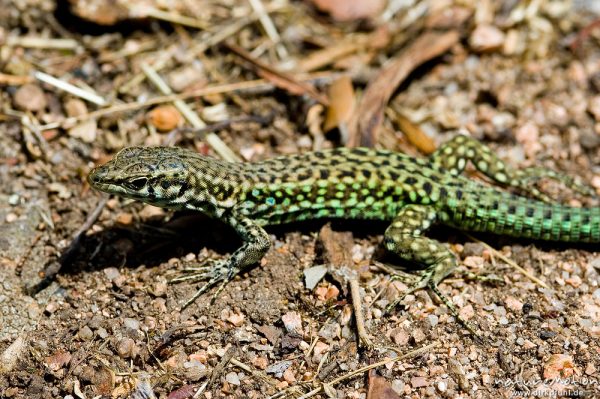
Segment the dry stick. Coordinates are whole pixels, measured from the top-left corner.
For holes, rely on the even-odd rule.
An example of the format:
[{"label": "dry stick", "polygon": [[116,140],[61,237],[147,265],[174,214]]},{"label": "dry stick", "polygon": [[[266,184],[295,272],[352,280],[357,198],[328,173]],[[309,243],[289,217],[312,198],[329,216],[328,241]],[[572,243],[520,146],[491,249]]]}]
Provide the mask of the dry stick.
[{"label": "dry stick", "polygon": [[354,311],[359,342],[363,344],[367,348],[372,348],[373,344],[369,337],[364,324],[364,316],[361,297],[359,284],[357,278],[352,278],[349,282],[351,293],[353,309]]},{"label": "dry stick", "polygon": [[306,399],[315,396],[323,390],[325,385],[330,386],[334,385],[338,383],[351,378],[366,371],[379,367],[391,362],[395,362],[419,355],[435,347],[440,345],[439,342],[436,342],[410,352],[392,359],[385,359],[379,362],[369,365],[346,374],[326,383],[323,383],[321,387],[315,389],[299,397],[298,399]]},{"label": "dry stick", "polygon": [[35,78],[43,82],[51,85],[57,88],[79,97],[100,106],[104,106],[108,103],[102,97],[95,93],[82,89],[67,82],[63,81],[43,72],[37,71],[33,74]]},{"label": "dry stick", "polygon": [[[80,122],[94,118],[98,118],[115,113],[134,111],[146,107],[181,100],[218,94],[243,91],[248,92],[258,92],[262,90],[272,90],[274,85],[265,79],[257,79],[255,80],[232,83],[203,88],[185,93],[168,95],[156,97],[143,102],[135,102],[119,104],[106,108],[97,110],[80,116],[65,118],[62,122],[50,123],[39,127],[40,130],[54,129],[59,127],[68,128]],[[325,80],[329,81],[336,77],[338,73],[326,72],[319,72],[300,79],[306,81]]]},{"label": "dry stick", "polygon": [[472,240],[480,243],[498,257],[512,267],[516,269],[525,276],[535,283],[544,288],[549,288],[548,285],[541,280],[531,274],[524,269],[515,262],[498,251],[492,247],[488,244],[469,235],[471,234],[463,233]]},{"label": "dry stick", "polygon": [[40,282],[31,288],[31,293],[36,293],[40,291],[50,284],[56,274],[60,271],[62,267],[70,263],[81,243],[81,241],[86,231],[90,229],[100,215],[108,200],[108,196],[104,196],[99,202],[95,209],[90,213],[80,228],[73,234],[71,243],[67,249],[62,254],[58,262],[53,262],[45,268],[42,274],[43,278]]},{"label": "dry stick", "polygon": [[76,40],[63,38],[52,38],[32,37],[30,36],[22,37],[11,36],[6,39],[5,46],[18,47],[50,49],[67,50],[74,50],[81,46]]},{"label": "dry stick", "polygon": [[198,29],[205,30],[209,27],[206,23],[196,18],[185,16],[175,13],[171,12],[167,12],[154,8],[143,9],[145,16],[154,18],[181,25]]},{"label": "dry stick", "polygon": [[267,35],[276,46],[276,50],[278,55],[281,60],[288,59],[289,55],[286,49],[282,43],[281,39],[275,26],[273,22],[265,9],[264,5],[262,4],[261,0],[248,0],[254,11],[257,15]]},{"label": "dry stick", "polygon": [[[227,161],[234,162],[240,161],[240,159],[215,133],[208,133],[205,138],[207,142],[219,155],[223,159]],[[201,120],[199,116],[182,100],[175,100],[173,103],[177,109],[181,112],[188,122],[189,122],[196,128],[202,128],[206,126],[205,122]],[[142,62],[141,66],[148,79],[165,95],[172,95],[173,93],[167,83],[148,65]]]}]

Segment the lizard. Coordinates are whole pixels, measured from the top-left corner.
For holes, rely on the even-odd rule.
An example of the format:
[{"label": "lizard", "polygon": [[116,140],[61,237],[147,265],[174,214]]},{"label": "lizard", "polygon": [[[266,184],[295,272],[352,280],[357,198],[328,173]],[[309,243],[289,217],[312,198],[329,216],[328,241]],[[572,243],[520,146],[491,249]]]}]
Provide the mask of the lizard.
[{"label": "lizard", "polygon": [[[227,257],[195,269],[197,273],[174,280],[179,281],[192,280],[205,282],[183,307],[187,306],[214,286],[219,286],[213,300],[227,283],[242,271],[262,260],[272,241],[263,226],[321,218],[370,219],[389,221],[383,240],[384,247],[402,259],[423,266],[423,270],[406,294],[425,287],[432,290],[449,309],[453,316],[477,337],[473,327],[459,316],[457,309],[438,287],[439,283],[457,268],[457,258],[448,247],[424,234],[435,223],[464,230],[551,241],[600,243],[600,207],[574,207],[555,203],[533,184],[541,178],[554,179],[581,193],[595,196],[593,188],[577,182],[571,177],[548,169],[536,168],[514,169],[498,157],[489,147],[466,135],[458,135],[441,146],[429,158],[419,158],[396,152],[366,148],[338,148],[279,157],[253,163],[229,162],[209,157],[179,147],[128,147],[121,150],[108,162],[91,170],[88,176],[88,183],[97,190],[137,200],[163,208],[196,210],[228,223],[243,239],[243,245]],[[462,173],[469,162],[492,182],[521,192],[517,194],[465,177]]]}]

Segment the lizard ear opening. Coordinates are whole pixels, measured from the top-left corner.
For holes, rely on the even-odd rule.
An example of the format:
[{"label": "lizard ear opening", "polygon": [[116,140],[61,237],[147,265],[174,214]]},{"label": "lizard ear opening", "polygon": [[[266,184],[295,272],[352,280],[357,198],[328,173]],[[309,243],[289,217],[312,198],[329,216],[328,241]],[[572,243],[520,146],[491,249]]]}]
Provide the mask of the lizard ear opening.
[{"label": "lizard ear opening", "polygon": [[139,177],[125,183],[126,186],[131,189],[136,190],[140,190],[145,187],[148,181],[148,179],[144,177]]}]

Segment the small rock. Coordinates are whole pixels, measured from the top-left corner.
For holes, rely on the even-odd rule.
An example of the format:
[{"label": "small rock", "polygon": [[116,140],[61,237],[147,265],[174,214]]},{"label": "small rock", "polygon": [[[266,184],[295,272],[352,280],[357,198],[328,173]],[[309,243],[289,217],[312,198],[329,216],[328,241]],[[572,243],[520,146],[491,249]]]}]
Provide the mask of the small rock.
[{"label": "small rock", "polygon": [[310,290],[314,289],[317,285],[327,273],[327,267],[323,265],[315,266],[304,270],[305,284],[306,288]]},{"label": "small rock", "polygon": [[549,359],[545,362],[544,367],[543,375],[544,379],[548,379],[560,377],[565,378],[572,376],[574,372],[574,363],[572,357],[568,355],[562,354],[552,354]]},{"label": "small rock", "polygon": [[285,313],[282,317],[282,321],[286,330],[289,333],[294,333],[299,335],[303,335],[302,322],[300,316],[297,312],[292,312]]},{"label": "small rock", "polygon": [[421,329],[418,328],[414,330],[413,329],[412,334],[411,334],[415,342],[418,343],[422,342],[426,339],[426,335],[424,333]]},{"label": "small rock", "polygon": [[79,338],[85,341],[88,341],[92,339],[93,337],[93,331],[86,325],[79,329],[78,334],[77,334]]},{"label": "small rock", "polygon": [[115,267],[110,267],[103,269],[103,273],[104,273],[108,280],[113,281],[120,277],[121,275],[120,271]]},{"label": "small rock", "polygon": [[47,103],[44,91],[36,84],[25,84],[18,89],[15,93],[14,97],[15,105],[19,108],[25,110],[34,112],[36,111],[40,111],[46,108]]},{"label": "small rock", "polygon": [[119,340],[116,346],[116,351],[118,355],[122,358],[130,358],[134,357],[136,350],[135,343],[133,339],[129,338],[124,338]]},{"label": "small rock", "polygon": [[474,29],[469,38],[469,43],[471,47],[474,50],[478,52],[489,52],[498,50],[504,45],[505,36],[503,32],[494,26],[490,25],[479,25]]},{"label": "small rock", "polygon": [[158,130],[162,132],[166,132],[170,131],[174,129],[178,126],[182,119],[181,115],[177,109],[172,105],[162,105],[155,108],[148,113],[147,116],[148,121]]},{"label": "small rock", "polygon": [[575,288],[577,288],[582,285],[582,280],[578,275],[574,275],[571,277],[566,279],[565,282]]},{"label": "small rock", "polygon": [[424,377],[418,376],[416,376],[411,378],[411,386],[414,388],[418,388],[428,386],[429,384],[428,380]]},{"label": "small rock", "polygon": [[256,327],[259,332],[264,335],[267,340],[272,344],[275,345],[281,336],[282,332],[279,328],[269,325],[264,325]]},{"label": "small rock", "polygon": [[474,318],[474,311],[473,306],[469,304],[469,305],[462,307],[459,311],[459,315],[465,320],[470,320],[473,316]]},{"label": "small rock", "polygon": [[438,324],[439,319],[437,315],[431,314],[432,315],[428,315],[427,318],[428,321],[430,326],[433,328]]},{"label": "small rock", "polygon": [[235,372],[231,372],[227,374],[226,373],[225,379],[227,382],[233,385],[239,386],[241,383],[241,382],[237,373]]},{"label": "small rock", "polygon": [[72,194],[67,188],[64,184],[56,182],[52,183],[49,183],[47,186],[48,191],[51,193],[55,193],[59,196],[58,197],[62,199],[66,199],[70,198]]},{"label": "small rock", "polygon": [[97,132],[97,123],[95,119],[88,119],[68,129],[68,133],[71,137],[79,139],[86,143],[92,143],[96,140]]},{"label": "small rock", "polygon": [[277,378],[281,378],[282,377],[284,372],[292,365],[292,361],[288,360],[286,360],[271,365],[266,368],[266,373],[270,374],[274,374]]},{"label": "small rock", "polygon": [[407,345],[410,338],[410,335],[402,328],[396,328],[390,333],[390,337],[397,346],[402,347],[406,346]]},{"label": "small rock", "polygon": [[124,321],[124,327],[135,331],[139,330],[140,326],[140,322],[138,320],[131,318],[125,318]]},{"label": "small rock", "polygon": [[252,362],[253,366],[261,370],[265,370],[268,365],[268,359],[265,357],[256,357]]},{"label": "small rock", "polygon": [[70,98],[64,105],[65,111],[68,117],[76,117],[87,114],[88,111],[85,102],[80,99],[76,98]]},{"label": "small rock", "polygon": [[517,312],[522,311],[523,307],[523,303],[513,296],[507,296],[505,300],[505,304],[507,308],[516,313]]},{"label": "small rock", "polygon": [[321,359],[324,354],[324,353],[328,351],[330,347],[329,345],[323,342],[320,341],[315,344],[313,351],[313,360],[318,363]]},{"label": "small rock", "polygon": [[120,213],[116,218],[116,222],[123,225],[129,225],[132,223],[133,219],[133,215],[130,213]]},{"label": "small rock", "polygon": [[286,381],[291,384],[292,383],[296,382],[296,379],[293,371],[292,368],[289,368],[284,371],[283,376],[284,381]]},{"label": "small rock", "polygon": [[154,206],[150,205],[146,205],[139,213],[140,218],[144,219],[145,220],[153,218],[161,218],[165,215],[165,211],[161,208]]},{"label": "small rock", "polygon": [[230,309],[226,308],[222,310],[221,315],[221,320],[227,321],[228,322],[237,327],[241,326],[244,322],[245,317],[242,313],[231,311]]},{"label": "small rock", "polygon": [[584,373],[591,376],[596,375],[597,369],[595,365],[591,362],[589,362],[586,366]]}]

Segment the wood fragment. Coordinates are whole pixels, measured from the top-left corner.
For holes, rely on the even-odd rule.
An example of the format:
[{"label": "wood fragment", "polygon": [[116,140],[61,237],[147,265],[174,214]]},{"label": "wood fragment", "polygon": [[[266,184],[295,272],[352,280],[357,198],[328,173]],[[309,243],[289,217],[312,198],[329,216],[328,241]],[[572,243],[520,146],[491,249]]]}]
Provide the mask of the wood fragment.
[{"label": "wood fragment", "polygon": [[274,24],[264,6],[261,0],[248,0],[254,11],[257,15],[267,35],[275,45],[275,48],[280,59],[283,60],[287,59],[289,56],[288,52],[281,40],[281,38]]},{"label": "wood fragment", "polygon": [[278,70],[262,62],[254,57],[244,49],[232,43],[227,43],[226,47],[252,66],[256,71],[258,75],[273,83],[275,85],[295,95],[308,95],[316,101],[324,105],[329,105],[329,101],[327,97],[321,93],[311,84],[300,80],[291,74]]},{"label": "wood fragment", "polygon": [[56,78],[50,75],[40,71],[36,71],[33,76],[40,81],[50,85],[93,103],[100,106],[103,106],[107,104],[107,101],[99,95],[95,93],[78,87],[71,84],[67,82]]},{"label": "wood fragment", "polygon": [[63,50],[74,50],[80,47],[80,45],[75,39],[61,38],[50,38],[27,36],[9,36],[4,44],[10,47],[18,47],[33,48]]},{"label": "wood fragment", "polygon": [[396,57],[387,62],[383,69],[370,81],[364,94],[359,103],[357,111],[349,125],[350,139],[348,145],[373,147],[377,142],[379,129],[383,121],[385,106],[400,83],[417,67],[423,63],[444,53],[457,43],[460,37],[458,31],[452,30],[444,33],[427,32],[422,35]]},{"label": "wood fragment", "polygon": [[[394,358],[387,358],[383,360],[350,372],[335,379],[325,384],[333,386],[343,381],[347,380],[372,369],[394,362],[421,355],[440,345],[439,341],[409,352]],[[319,394],[324,389],[323,385],[297,398],[300,399],[307,399]]]},{"label": "wood fragment", "polygon": [[366,349],[372,349],[374,345],[370,339],[365,327],[364,320],[364,314],[362,304],[362,299],[360,293],[360,289],[358,279],[354,278],[349,281],[349,282],[354,313],[359,341]]}]

